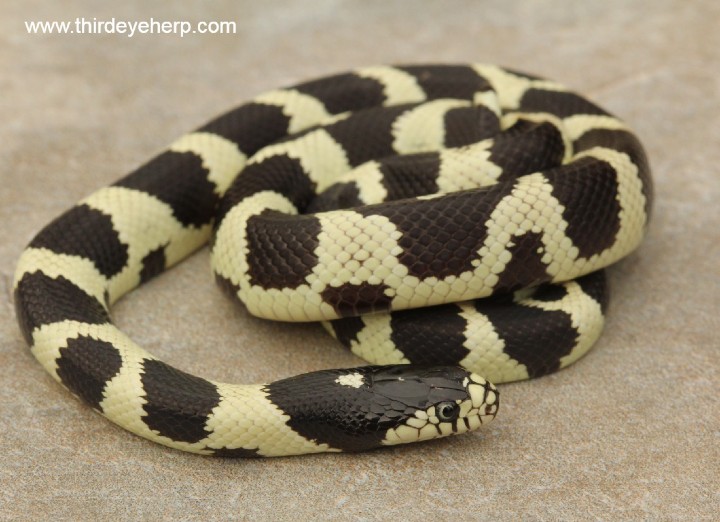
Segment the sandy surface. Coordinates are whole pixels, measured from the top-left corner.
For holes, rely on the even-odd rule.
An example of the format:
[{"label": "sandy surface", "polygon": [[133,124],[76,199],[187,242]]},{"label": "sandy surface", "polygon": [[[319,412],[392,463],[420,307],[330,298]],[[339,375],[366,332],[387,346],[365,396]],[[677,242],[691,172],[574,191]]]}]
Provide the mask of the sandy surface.
[{"label": "sandy surface", "polygon": [[[720,503],[719,309],[720,299],[720,180],[720,9],[717,1],[485,2],[311,2],[239,2],[177,2],[174,9],[139,1],[115,3],[69,0],[62,2],[5,2],[0,9],[0,263],[3,287],[0,323],[0,518],[12,520],[265,519],[398,520],[717,519]],[[605,333],[592,353],[572,368],[536,381],[503,386],[503,405],[495,424],[474,435],[356,456],[327,455],[266,461],[211,460],[170,450],[132,436],[99,417],[58,386],[34,360],[21,339],[12,309],[11,278],[19,252],[39,228],[90,191],[109,183],[212,116],[261,91],[320,75],[370,63],[487,61],[534,72],[569,84],[625,119],[641,135],[654,169],[657,199],[649,237],[637,253],[610,270],[614,296]],[[280,325],[251,318],[213,286],[204,251],[120,302],[114,313],[119,325],[155,354],[188,371],[219,380],[260,382],[319,368],[358,364],[315,325]],[[28,35],[25,20],[73,20],[81,15],[89,19],[236,20],[236,35],[144,35]]]}]

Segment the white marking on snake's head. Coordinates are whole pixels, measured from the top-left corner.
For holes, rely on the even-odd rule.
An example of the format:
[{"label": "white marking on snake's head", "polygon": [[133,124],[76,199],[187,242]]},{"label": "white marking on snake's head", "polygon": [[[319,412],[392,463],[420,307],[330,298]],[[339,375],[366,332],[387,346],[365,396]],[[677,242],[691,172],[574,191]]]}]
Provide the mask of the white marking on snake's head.
[{"label": "white marking on snake's head", "polygon": [[356,388],[362,387],[365,383],[363,375],[359,373],[352,373],[339,376],[334,382],[341,385]]}]

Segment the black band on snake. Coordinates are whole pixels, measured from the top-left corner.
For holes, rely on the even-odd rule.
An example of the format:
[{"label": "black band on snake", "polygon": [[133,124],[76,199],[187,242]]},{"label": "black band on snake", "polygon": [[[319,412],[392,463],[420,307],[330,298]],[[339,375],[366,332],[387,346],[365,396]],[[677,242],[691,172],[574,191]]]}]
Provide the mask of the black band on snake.
[{"label": "black band on snake", "polygon": [[[98,190],[43,228],[22,254],[14,280],[17,319],[33,354],[55,379],[107,418],[142,437],[185,451],[222,456],[275,456],[331,451],[356,451],[471,431],[495,418],[499,395],[491,383],[538,377],[568,365],[583,355],[600,335],[607,298],[602,269],[634,250],[642,239],[650,213],[652,187],[647,160],[638,139],[619,119],[557,83],[490,65],[370,67],[265,93],[175,141],[167,150],[111,186]],[[210,240],[216,279],[256,316],[283,321],[321,321],[332,335],[373,366],[315,372],[267,384],[239,385],[214,382],[177,370],[143,350],[111,323],[110,306],[123,295],[191,254]]]}]

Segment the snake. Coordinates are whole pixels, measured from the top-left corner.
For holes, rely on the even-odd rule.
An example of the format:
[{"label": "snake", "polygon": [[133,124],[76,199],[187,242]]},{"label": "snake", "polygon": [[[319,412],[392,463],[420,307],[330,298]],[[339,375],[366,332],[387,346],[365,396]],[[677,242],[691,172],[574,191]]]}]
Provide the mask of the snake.
[{"label": "snake", "polygon": [[[183,451],[223,457],[270,457],[325,452],[355,452],[474,431],[491,421],[498,411],[499,394],[495,384],[539,377],[567,366],[582,357],[600,336],[609,297],[603,269],[634,251],[645,235],[652,204],[652,183],[647,158],[640,141],[623,121],[557,82],[492,64],[420,64],[366,67],[265,92],[174,141],[166,150],[113,184],[97,190],[52,221],[33,238],[20,256],[13,285],[17,321],[32,354],[55,380],[107,419],[143,438]],[[261,384],[226,384],[190,374],[153,356],[112,323],[110,308],[119,298],[205,246],[209,245],[213,275],[222,289],[240,299],[251,315],[277,321],[320,321],[325,329],[369,365],[311,372]]]}]

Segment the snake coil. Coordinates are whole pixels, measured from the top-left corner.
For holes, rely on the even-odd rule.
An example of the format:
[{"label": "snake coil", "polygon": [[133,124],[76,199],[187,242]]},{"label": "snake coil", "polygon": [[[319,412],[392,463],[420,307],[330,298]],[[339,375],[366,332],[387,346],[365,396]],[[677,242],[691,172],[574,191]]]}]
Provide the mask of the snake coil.
[{"label": "snake coil", "polygon": [[[498,409],[498,394],[492,383],[537,377],[568,365],[583,355],[600,335],[607,298],[602,270],[635,249],[644,235],[652,199],[651,176],[642,146],[626,125],[597,106],[556,83],[493,65],[370,67],[265,93],[177,140],[168,149],[116,183],[95,192],[46,226],[23,252],[15,275],[15,299],[18,321],[33,354],[54,378],[111,421],[145,438],[185,451],[222,456],[271,456],[333,451],[356,451],[470,431],[493,419]],[[320,321],[342,343],[375,366],[315,372],[261,385],[220,384],[178,370],[148,354],[111,323],[110,307],[119,297],[191,254],[210,240],[215,278],[256,316],[283,321]]]}]

